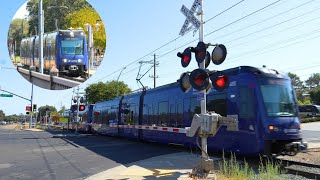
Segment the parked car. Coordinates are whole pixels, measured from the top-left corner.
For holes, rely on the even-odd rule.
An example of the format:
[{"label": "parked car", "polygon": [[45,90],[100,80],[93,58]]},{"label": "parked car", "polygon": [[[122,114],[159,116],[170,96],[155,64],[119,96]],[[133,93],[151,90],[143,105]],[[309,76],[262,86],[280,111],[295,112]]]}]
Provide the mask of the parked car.
[{"label": "parked car", "polygon": [[320,116],[320,106],[318,105],[305,105],[303,106],[299,106],[299,111],[301,115],[305,115],[311,117]]}]

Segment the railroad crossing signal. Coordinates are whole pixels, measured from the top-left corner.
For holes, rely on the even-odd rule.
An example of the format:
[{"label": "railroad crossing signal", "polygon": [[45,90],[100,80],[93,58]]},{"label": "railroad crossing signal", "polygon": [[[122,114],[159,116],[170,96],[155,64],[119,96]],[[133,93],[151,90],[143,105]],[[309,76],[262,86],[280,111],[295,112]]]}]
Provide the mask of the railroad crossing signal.
[{"label": "railroad crossing signal", "polygon": [[85,105],[79,105],[79,111],[84,111],[86,109]]},{"label": "railroad crossing signal", "polygon": [[198,0],[195,0],[190,10],[183,5],[180,11],[186,16],[186,19],[183,25],[179,34],[182,36],[188,31],[190,30],[192,26],[190,27],[188,27],[190,23],[190,21],[195,28],[195,30],[196,32],[199,28],[201,24],[201,23],[194,15],[195,12],[198,7],[199,7],[200,3]]},{"label": "railroad crossing signal", "polygon": [[227,75],[222,71],[218,71],[216,72],[212,75],[210,77],[211,80],[214,88],[215,89],[218,91],[222,91],[227,88],[229,87],[229,79]]},{"label": "railroad crossing signal", "polygon": [[181,64],[183,67],[187,67],[191,61],[192,56],[191,55],[191,48],[186,48],[183,53],[177,53],[177,56],[181,58]]},{"label": "railroad crossing signal", "polygon": [[191,88],[191,85],[189,79],[189,74],[187,73],[182,73],[180,77],[179,83],[181,90],[185,93],[189,92]]},{"label": "railroad crossing signal", "polygon": [[193,71],[192,71],[189,78],[191,86],[195,89],[199,91],[206,89],[211,83],[208,73],[205,70],[201,69],[197,69]]},{"label": "railroad crossing signal", "polygon": [[[179,80],[179,84],[182,91],[186,93],[190,91],[191,87],[196,90],[201,91],[206,89],[206,92],[209,93],[212,87],[218,91],[223,91],[229,87],[229,79],[226,73],[222,71],[211,72],[208,70],[200,69],[200,68],[192,71],[191,73],[189,72],[182,73]],[[215,47],[212,52],[212,56],[206,49],[212,44],[206,44],[202,42],[199,42],[196,47],[189,47],[185,49],[183,53],[178,52],[177,56],[181,58],[181,63],[183,67],[187,67],[191,61],[192,57],[191,52],[195,53],[195,57],[199,67],[204,60],[206,69],[209,65],[211,60],[215,65],[219,65],[223,63],[226,57],[227,53],[226,47],[221,44],[214,45]]]},{"label": "railroad crossing signal", "polygon": [[192,48],[192,52],[196,53],[195,54],[196,61],[199,63],[201,63],[205,60],[207,53],[206,48],[207,50],[207,45],[205,43],[201,42],[199,42],[197,46],[198,47]]}]

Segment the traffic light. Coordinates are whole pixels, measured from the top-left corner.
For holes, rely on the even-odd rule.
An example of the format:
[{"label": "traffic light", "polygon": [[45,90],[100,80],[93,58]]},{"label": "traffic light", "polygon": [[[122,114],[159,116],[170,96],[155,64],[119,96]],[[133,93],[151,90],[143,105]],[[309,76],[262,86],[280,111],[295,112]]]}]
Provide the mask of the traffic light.
[{"label": "traffic light", "polygon": [[186,48],[183,53],[177,53],[177,56],[181,58],[181,64],[184,68],[188,66],[191,61],[191,48]]},{"label": "traffic light", "polygon": [[216,71],[218,72],[214,72],[211,76],[210,74],[210,79],[211,79],[213,87],[218,91],[222,92],[223,91],[227,88],[229,87],[229,78],[226,73],[225,73],[222,71]]},{"label": "traffic light", "polygon": [[182,74],[181,74],[180,78],[179,83],[181,90],[185,93],[189,92],[190,88],[191,90],[191,85],[189,81],[189,75],[188,73],[184,73]]},{"label": "traffic light", "polygon": [[26,106],[26,111],[30,111],[29,112],[31,111],[31,106]]},{"label": "traffic light", "polygon": [[28,111],[27,110],[26,115],[29,115],[31,113]]},{"label": "traffic light", "polygon": [[73,100],[74,103],[77,103],[77,99],[75,97]]},{"label": "traffic light", "polygon": [[79,111],[84,111],[86,109],[85,105],[79,105]]},{"label": "traffic light", "polygon": [[210,84],[211,83],[210,80],[208,73],[202,69],[197,69],[193,71],[192,71],[190,75],[189,80],[190,83],[193,88],[199,91],[206,89]]},{"label": "traffic light", "polygon": [[33,110],[31,111],[36,112],[37,110],[37,105],[35,104],[33,104],[33,109],[32,107]]},{"label": "traffic light", "polygon": [[198,43],[196,48],[191,48],[191,51],[195,53],[195,57],[197,62],[200,63],[202,63],[205,59],[207,55],[207,46],[204,42],[200,42]]}]

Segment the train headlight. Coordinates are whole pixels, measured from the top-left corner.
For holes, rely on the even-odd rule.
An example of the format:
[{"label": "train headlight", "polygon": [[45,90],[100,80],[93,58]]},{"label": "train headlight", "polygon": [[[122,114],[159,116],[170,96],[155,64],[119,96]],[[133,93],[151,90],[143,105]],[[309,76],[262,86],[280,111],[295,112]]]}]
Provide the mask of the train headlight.
[{"label": "train headlight", "polygon": [[67,63],[67,59],[63,59],[63,62],[66,63]]},{"label": "train headlight", "polygon": [[268,128],[270,132],[274,131],[278,131],[280,129],[278,127],[273,125],[269,125]]},{"label": "train headlight", "polygon": [[81,61],[82,63],[82,59],[78,59],[79,64]]}]

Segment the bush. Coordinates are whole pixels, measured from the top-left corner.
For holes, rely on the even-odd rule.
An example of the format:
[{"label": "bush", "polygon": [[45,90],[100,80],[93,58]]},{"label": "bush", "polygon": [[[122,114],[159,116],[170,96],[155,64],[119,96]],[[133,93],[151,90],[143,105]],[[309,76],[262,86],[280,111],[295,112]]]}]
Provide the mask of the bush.
[{"label": "bush", "polygon": [[310,117],[306,118],[301,118],[301,123],[315,122],[320,121],[320,117]]}]

